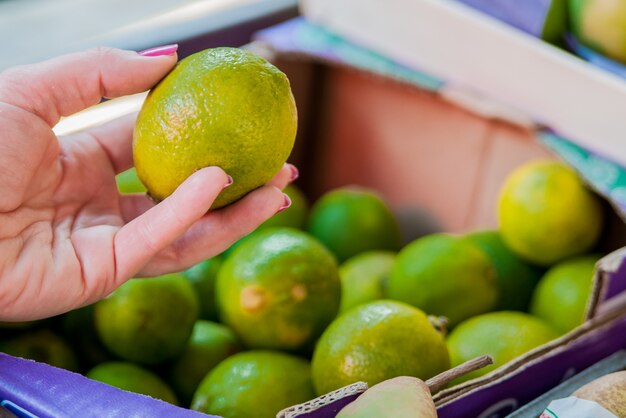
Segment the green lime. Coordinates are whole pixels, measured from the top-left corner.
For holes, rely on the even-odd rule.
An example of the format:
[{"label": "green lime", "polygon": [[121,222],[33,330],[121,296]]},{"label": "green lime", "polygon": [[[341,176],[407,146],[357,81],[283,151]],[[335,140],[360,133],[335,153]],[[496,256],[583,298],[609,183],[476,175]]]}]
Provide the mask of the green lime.
[{"label": "green lime", "polygon": [[290,207],[283,211],[276,214],[263,223],[252,233],[245,236],[234,243],[223,253],[223,257],[228,257],[235,249],[251,235],[258,231],[271,227],[287,227],[299,229],[303,229],[308,211],[308,200],[300,190],[295,185],[289,185],[282,191],[289,196],[292,202]]},{"label": "green lime", "polygon": [[292,350],[308,348],[337,314],[340,300],[340,286],[337,263],[332,254],[320,243],[305,232],[289,228],[269,228],[254,233],[227,258],[219,271],[216,286],[218,307],[222,321],[233,329],[247,347]]},{"label": "green lime", "polygon": [[400,302],[383,300],[362,305],[348,311],[333,321],[320,338],[315,349],[312,362],[313,383],[317,394],[320,395],[361,380],[371,386],[384,380],[399,376],[413,376],[425,380],[447,369],[450,364],[448,353],[442,334],[433,327],[424,313],[418,309]]},{"label": "green lime", "polygon": [[123,390],[145,395],[177,405],[178,401],[175,395],[171,389],[162,379],[152,372],[143,368],[136,364],[128,362],[111,361],[99,364],[86,373],[86,377],[98,381],[105,383]]},{"label": "green lime", "polygon": [[214,257],[205,260],[193,266],[182,273],[193,285],[198,296],[200,309],[199,318],[209,320],[217,320],[217,310],[215,300],[215,282],[223,260],[219,257]]},{"label": "green lime", "polygon": [[308,223],[308,231],[317,238],[333,252],[341,262],[362,252],[370,250],[385,250],[398,251],[402,242],[397,220],[383,199],[374,191],[360,187],[352,186],[332,190],[316,201],[311,210]]},{"label": "green lime", "polygon": [[532,299],[530,312],[548,323],[561,332],[566,333],[584,322],[587,305],[591,294],[595,265],[601,256],[595,254],[570,258],[555,265],[549,269],[538,285]]},{"label": "green lime", "polygon": [[308,200],[301,190],[291,183],[282,191],[290,197],[291,201],[291,206],[285,210],[276,214],[260,225],[257,229],[269,227],[287,227],[299,229],[304,229],[309,206]]},{"label": "green lime", "polygon": [[480,315],[469,319],[458,325],[450,334],[447,341],[453,367],[480,356],[485,355],[493,356],[494,364],[467,374],[454,381],[458,383],[481,376],[525,353],[558,337],[556,331],[540,319],[526,313],[511,311],[501,311]]},{"label": "green lime", "polygon": [[283,353],[267,351],[250,351],[236,354],[223,361],[208,374],[197,389],[192,402],[192,409],[206,413],[232,418],[274,418],[280,410],[290,406],[308,401],[314,397],[311,381],[310,365],[306,360]]},{"label": "green lime", "polygon": [[447,317],[452,327],[467,318],[493,309],[497,300],[497,286],[495,276],[495,270],[486,254],[475,244],[462,237],[445,234],[433,234],[414,241],[401,250],[396,259],[387,286],[387,294],[389,298],[406,302],[422,310],[428,314]]},{"label": "green lime", "polygon": [[168,75],[151,90],[139,113],[134,134],[133,153],[137,173],[153,198],[161,200],[168,196],[189,176],[201,167],[220,166],[234,179],[233,184],[222,192],[214,203],[213,208],[222,207],[240,198],[250,191],[267,183],[280,169],[290,154],[294,143],[297,126],[296,106],[287,77],[273,65],[251,52],[234,48],[213,48],[196,53],[181,60]]},{"label": "green lime", "polygon": [[585,252],[593,246],[599,237],[603,223],[603,210],[599,201],[585,186],[577,174],[562,162],[540,161],[526,164],[513,172],[507,179],[501,191],[498,210],[501,234],[508,247],[521,257],[532,263],[544,266],[548,266],[565,258]]},{"label": "green lime", "polygon": [[241,349],[239,342],[233,331],[221,324],[203,320],[199,320],[195,323],[191,337],[183,354],[172,364],[169,375],[171,384],[185,403],[189,404],[197,387],[208,372],[223,360]]},{"label": "green lime", "polygon": [[544,270],[530,264],[521,259],[506,246],[498,230],[486,230],[471,233],[466,236],[486,253],[495,268],[498,291],[498,302],[493,310],[512,310],[527,311],[533,290],[543,274]]},{"label": "green lime", "polygon": [[132,167],[116,176],[116,182],[120,193],[145,193],[146,189],[142,182],[139,179],[135,167]]},{"label": "green lime", "polygon": [[156,364],[179,356],[185,349],[198,315],[198,301],[192,284],[180,274],[168,274],[161,277],[132,279],[118,288],[113,294],[95,304],[95,321],[98,334],[101,340],[110,351],[126,360],[144,364]]},{"label": "green lime", "polygon": [[0,351],[13,356],[34,360],[43,363],[68,370],[74,371],[78,371],[78,364],[76,356],[69,344],[62,338],[48,329],[43,329],[28,332],[0,342]]},{"label": "green lime", "polygon": [[340,266],[339,271],[341,283],[341,300],[339,312],[342,313],[354,307],[365,303],[385,298],[385,287],[391,271],[395,258],[395,253],[386,251],[371,251],[360,254],[349,259]]}]

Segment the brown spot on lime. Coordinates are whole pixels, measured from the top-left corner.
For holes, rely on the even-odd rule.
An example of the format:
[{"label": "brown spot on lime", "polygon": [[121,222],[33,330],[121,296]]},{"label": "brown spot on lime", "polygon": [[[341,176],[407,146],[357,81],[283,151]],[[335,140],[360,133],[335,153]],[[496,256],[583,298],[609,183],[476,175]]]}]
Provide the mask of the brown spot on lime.
[{"label": "brown spot on lime", "polygon": [[301,284],[295,284],[291,289],[291,294],[294,300],[298,302],[304,300],[307,296],[307,290],[305,286]]},{"label": "brown spot on lime", "polygon": [[243,288],[240,295],[240,303],[243,310],[250,313],[257,312],[263,309],[266,303],[266,297],[264,289],[259,286],[251,285]]}]

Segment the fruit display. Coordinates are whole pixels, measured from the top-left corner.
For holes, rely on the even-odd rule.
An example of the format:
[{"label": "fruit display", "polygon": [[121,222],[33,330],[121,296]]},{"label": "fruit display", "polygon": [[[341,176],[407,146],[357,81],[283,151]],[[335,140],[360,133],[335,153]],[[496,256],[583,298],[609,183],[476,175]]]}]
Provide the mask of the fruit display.
[{"label": "fruit display", "polygon": [[[180,272],[149,278],[132,278],[101,301],[49,320],[15,326],[0,323],[0,351],[52,364],[119,388],[224,418],[271,418],[281,410],[359,381],[372,388],[339,414],[340,418],[384,416],[393,407],[395,417],[436,417],[429,381],[452,367],[488,354],[494,365],[456,377],[451,385],[477,378],[579,326],[584,320],[596,263],[602,255],[597,244],[605,221],[604,206],[572,169],[562,163],[540,161],[523,165],[506,180],[498,203],[498,229],[468,230],[461,234],[434,232],[403,245],[401,228],[392,203],[382,191],[355,185],[342,185],[312,200],[297,184],[286,187],[293,206],[271,218],[223,253]],[[135,168],[116,177],[120,193],[147,193],[155,202],[164,199],[188,176],[200,167],[219,165],[235,179],[233,185],[222,192],[212,210],[229,204],[270,180],[288,158],[294,143],[296,127],[295,103],[285,75],[253,53],[227,48],[219,48],[198,53],[182,61],[150,94],[139,115],[134,140]]]}]

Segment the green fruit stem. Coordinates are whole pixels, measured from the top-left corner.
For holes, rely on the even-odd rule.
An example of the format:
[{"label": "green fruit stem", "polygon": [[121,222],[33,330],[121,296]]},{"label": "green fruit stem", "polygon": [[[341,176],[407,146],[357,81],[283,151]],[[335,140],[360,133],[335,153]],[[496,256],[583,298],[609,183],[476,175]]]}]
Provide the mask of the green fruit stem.
[{"label": "green fruit stem", "polygon": [[451,381],[459,377],[492,364],[493,364],[493,357],[486,355],[484,355],[465,362],[455,367],[437,375],[432,378],[427,380],[425,383],[429,388],[433,395],[442,389]]}]

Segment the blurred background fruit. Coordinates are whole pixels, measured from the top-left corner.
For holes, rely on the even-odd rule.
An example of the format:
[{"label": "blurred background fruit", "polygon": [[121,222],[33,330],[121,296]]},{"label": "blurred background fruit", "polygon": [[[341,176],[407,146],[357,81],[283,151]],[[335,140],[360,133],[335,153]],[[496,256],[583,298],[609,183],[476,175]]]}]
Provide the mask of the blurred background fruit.
[{"label": "blurred background fruit", "polygon": [[189,406],[194,393],[203,378],[218,364],[226,358],[240,351],[241,347],[234,333],[224,325],[204,320],[198,320],[194,326],[192,334],[185,350],[170,367],[168,375],[173,388],[178,394],[184,406]]},{"label": "blurred background fruit", "polygon": [[142,364],[157,364],[180,355],[184,350],[198,316],[198,302],[193,286],[180,274],[170,274],[152,278],[131,279],[121,286],[111,295],[95,304],[95,321],[98,334],[101,340],[109,350],[124,359]]},{"label": "blurred background fruit", "polygon": [[128,194],[131,193],[145,193],[146,189],[145,187],[138,177],[135,167],[133,167],[125,171],[116,175],[116,182],[120,193]]},{"label": "blurred background fruit", "polygon": [[589,47],[615,60],[626,63],[626,2],[622,0],[569,0],[569,9],[573,32],[579,40]]},{"label": "blurred background fruit", "polygon": [[309,348],[337,313],[340,301],[340,282],[336,259],[321,243],[306,233],[292,228],[268,228],[250,235],[225,261],[219,272],[216,284],[217,301],[221,320],[234,330],[246,347],[297,350]]},{"label": "blurred background fruit", "polygon": [[207,375],[198,388],[193,398],[191,409],[230,418],[274,418],[279,411],[287,407],[307,401],[314,397],[309,363],[305,360],[295,356],[277,352],[259,350],[239,353],[223,361]]},{"label": "blurred background fruit", "polygon": [[432,315],[445,316],[452,327],[467,318],[491,310],[497,302],[496,272],[488,256],[475,244],[459,236],[444,234],[434,234],[419,239],[403,248],[398,254],[387,285],[387,297],[408,303]]},{"label": "blurred background fruit", "polygon": [[493,230],[471,232],[466,237],[487,254],[495,269],[498,292],[498,300],[493,310],[512,310],[527,311],[530,300],[535,287],[545,270],[530,264],[521,259],[506,246],[499,231]]},{"label": "blurred background fruit", "polygon": [[308,213],[309,207],[308,199],[300,189],[295,184],[289,184],[283,191],[291,200],[291,206],[285,210],[274,215],[260,225],[257,229],[272,227],[287,227],[299,229],[304,229]]},{"label": "blurred background fruit", "polygon": [[113,361],[101,363],[86,373],[85,377],[128,391],[153,397],[173,404],[178,405],[178,400],[170,387],[160,378],[154,373],[136,364],[130,362]]},{"label": "blurred background fruit", "polygon": [[317,394],[319,395],[359,381],[364,381],[371,386],[384,380],[399,376],[413,376],[425,380],[449,368],[450,361],[443,335],[433,327],[424,313],[418,309],[400,302],[384,300],[373,302],[353,308],[333,321],[320,338],[314,352],[312,362],[313,383]]},{"label": "blurred background fruit", "polygon": [[215,283],[218,272],[222,264],[222,258],[218,256],[203,261],[182,272],[183,276],[191,282],[195,289],[199,303],[199,318],[214,321],[218,318],[215,296]]},{"label": "blurred background fruit", "polygon": [[600,257],[597,253],[583,256],[574,257],[563,261],[550,268],[539,283],[533,296],[530,312],[548,323],[562,333],[566,333],[584,322],[587,305],[591,294],[595,266]]},{"label": "blurred background fruit", "polygon": [[355,256],[349,259],[342,264],[339,269],[339,274],[341,282],[341,300],[339,313],[342,313],[354,307],[365,303],[384,298],[386,283],[388,281],[395,258],[395,253],[387,251],[369,251]]},{"label": "blurred background fruit", "polygon": [[603,209],[598,199],[589,191],[575,172],[563,163],[547,161],[536,161],[524,165],[515,170],[507,179],[501,191],[498,210],[500,229],[503,238],[508,247],[521,257],[530,262],[543,266],[547,266],[571,256],[583,253],[593,247],[599,237],[603,224]]},{"label": "blurred background fruit", "polygon": [[33,360],[71,371],[78,371],[78,361],[72,347],[61,337],[49,329],[40,329],[27,332],[0,342],[0,352],[15,356]]},{"label": "blurred background fruit", "polygon": [[396,251],[403,245],[397,220],[383,199],[374,190],[353,186],[333,189],[318,199],[312,207],[308,222],[307,230],[331,250],[337,257],[340,263],[357,254],[370,250],[385,250]]},{"label": "blurred background fruit", "polygon": [[456,366],[481,355],[491,355],[495,363],[482,369],[466,374],[452,383],[455,384],[481,376],[540,345],[544,344],[558,337],[558,332],[540,319],[525,313],[512,311],[501,311],[488,313],[471,318],[458,325],[450,334],[447,340],[452,366]]}]

